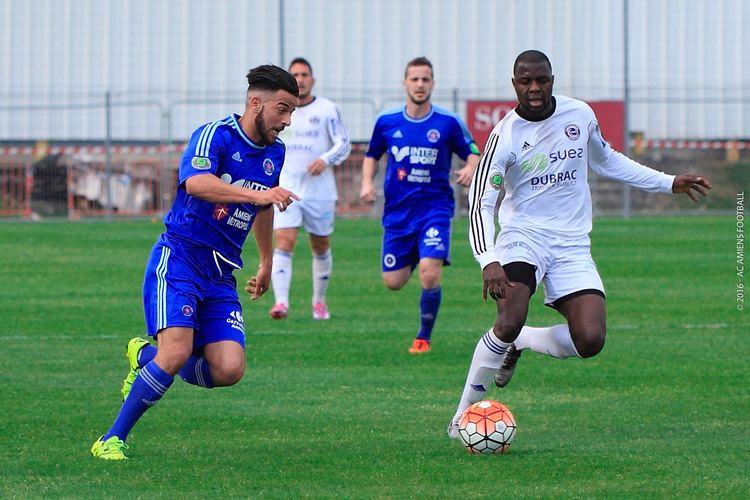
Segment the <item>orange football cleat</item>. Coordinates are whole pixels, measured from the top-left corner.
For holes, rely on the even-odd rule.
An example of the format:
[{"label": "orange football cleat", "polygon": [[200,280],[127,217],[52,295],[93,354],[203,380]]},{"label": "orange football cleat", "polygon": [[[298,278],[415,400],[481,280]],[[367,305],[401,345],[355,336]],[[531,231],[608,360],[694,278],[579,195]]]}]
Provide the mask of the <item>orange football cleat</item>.
[{"label": "orange football cleat", "polygon": [[415,339],[410,348],[408,352],[412,354],[419,354],[428,352],[430,349],[430,342],[427,340],[419,339]]}]

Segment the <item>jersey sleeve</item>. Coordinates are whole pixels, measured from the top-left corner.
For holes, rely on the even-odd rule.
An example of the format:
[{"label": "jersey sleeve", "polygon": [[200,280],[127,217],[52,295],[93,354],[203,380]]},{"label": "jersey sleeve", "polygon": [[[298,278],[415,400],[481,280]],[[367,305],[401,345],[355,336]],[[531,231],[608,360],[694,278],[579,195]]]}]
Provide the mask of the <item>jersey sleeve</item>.
[{"label": "jersey sleeve", "polygon": [[187,179],[195,175],[210,173],[216,175],[219,164],[219,160],[223,154],[225,149],[224,135],[217,130],[222,122],[216,121],[198,128],[193,134],[184,152],[181,162],[179,172],[179,184],[183,186]]},{"label": "jersey sleeve", "polygon": [[493,262],[497,262],[497,257],[494,250],[495,230],[495,207],[507,168],[515,162],[515,155],[504,145],[501,136],[494,130],[489,137],[485,150],[474,173],[469,190],[469,241],[475,258],[482,268]]},{"label": "jersey sleeve", "polygon": [[479,155],[479,150],[466,126],[458,116],[454,116],[456,124],[455,130],[451,133],[451,143],[452,149],[461,159],[465,161],[469,155],[474,154]]},{"label": "jersey sleeve", "polygon": [[675,176],[666,174],[641,164],[613,149],[603,138],[598,122],[595,118],[588,125],[589,138],[588,145],[590,166],[597,174],[620,181],[645,191],[671,193]]},{"label": "jersey sleeve", "polygon": [[368,147],[365,153],[365,156],[379,160],[386,150],[387,146],[384,135],[382,132],[382,120],[379,118],[376,122]]},{"label": "jersey sleeve", "polygon": [[326,122],[326,126],[327,132],[333,144],[330,149],[321,155],[321,159],[325,161],[329,166],[336,166],[341,164],[349,155],[351,150],[351,146],[347,131],[340,113],[336,106],[332,106],[331,111],[327,117]]}]

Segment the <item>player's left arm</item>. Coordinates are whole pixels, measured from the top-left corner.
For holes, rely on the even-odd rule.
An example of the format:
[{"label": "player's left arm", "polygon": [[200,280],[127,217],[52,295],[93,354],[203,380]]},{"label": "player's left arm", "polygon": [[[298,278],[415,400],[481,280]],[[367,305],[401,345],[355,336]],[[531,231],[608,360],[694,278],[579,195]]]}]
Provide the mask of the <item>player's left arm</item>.
[{"label": "player's left arm", "polygon": [[456,182],[460,185],[466,187],[470,185],[480,159],[480,151],[467,128],[461,119],[455,115],[457,129],[452,135],[453,149],[465,162],[464,166],[453,172],[456,178]]},{"label": "player's left arm", "polygon": [[686,193],[691,200],[697,203],[699,199],[696,193],[704,197],[708,195],[708,190],[710,190],[712,186],[709,180],[702,176],[689,174],[681,174],[676,176],[673,182],[672,189],[672,193]]},{"label": "player's left arm", "polygon": [[324,153],[309,166],[307,171],[312,175],[318,175],[331,166],[339,166],[349,156],[351,149],[351,144],[341,114],[335,106],[326,120],[326,132],[332,143],[331,148]]},{"label": "player's left arm", "polygon": [[477,154],[470,154],[466,159],[465,165],[460,169],[455,171],[456,181],[459,185],[466,187],[470,186],[473,176],[479,162],[480,156]]},{"label": "player's left arm", "polygon": [[694,201],[699,201],[695,193],[705,196],[711,187],[710,182],[703,176],[684,174],[675,176],[658,171],[637,162],[612,148],[603,137],[597,121],[593,119],[588,126],[589,138],[588,145],[589,163],[593,170],[600,175],[624,182],[642,190],[652,192],[677,193],[686,193]]},{"label": "player's left arm", "polygon": [[249,279],[246,283],[245,291],[251,295],[251,300],[256,300],[262,296],[269,288],[271,276],[273,252],[273,222],[274,210],[269,207],[264,207],[259,210],[253,223],[252,229],[258,250],[260,262],[256,274]]}]

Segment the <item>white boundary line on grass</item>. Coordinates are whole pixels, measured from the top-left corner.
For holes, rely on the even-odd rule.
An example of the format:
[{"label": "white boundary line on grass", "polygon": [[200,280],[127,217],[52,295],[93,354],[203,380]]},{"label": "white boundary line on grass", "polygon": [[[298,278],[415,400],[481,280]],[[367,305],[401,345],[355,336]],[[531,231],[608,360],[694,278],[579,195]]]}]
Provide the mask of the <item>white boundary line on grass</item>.
[{"label": "white boundary line on grass", "polygon": [[606,327],[609,330],[631,330],[647,328],[651,329],[658,328],[672,328],[695,329],[709,329],[713,330],[726,328],[730,326],[728,323],[707,323],[705,324],[655,324],[645,325],[631,324],[614,325]]},{"label": "white boundary line on grass", "polygon": [[[695,329],[715,330],[727,328],[731,325],[727,323],[706,323],[704,324],[638,324],[625,324],[608,326],[608,330],[626,330],[647,329],[652,330],[660,328],[672,328]],[[0,334],[0,340],[91,340],[107,340],[124,339],[126,336],[114,335],[77,336],[71,335],[31,335],[12,334],[8,335]],[[255,336],[293,336],[305,334],[309,334],[309,332],[299,332],[284,331],[280,332],[251,332],[247,334],[248,337]]]}]

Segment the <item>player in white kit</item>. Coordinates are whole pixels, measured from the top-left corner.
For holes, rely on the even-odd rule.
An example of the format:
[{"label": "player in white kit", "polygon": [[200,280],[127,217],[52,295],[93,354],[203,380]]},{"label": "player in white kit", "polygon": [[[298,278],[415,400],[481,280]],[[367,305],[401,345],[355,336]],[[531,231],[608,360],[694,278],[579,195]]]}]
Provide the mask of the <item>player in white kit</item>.
[{"label": "player in white kit", "polygon": [[314,320],[328,320],[330,316],[326,302],[326,293],[332,268],[332,255],[330,247],[330,236],[333,231],[337,192],[333,169],[348,157],[351,147],[345,126],[335,104],[324,98],[312,95],[312,91],[315,81],[310,63],[305,58],[296,58],[290,63],[289,72],[296,78],[300,91],[298,106],[291,124],[282,134],[282,139],[287,146],[286,159],[279,184],[296,193],[301,198],[292,211],[276,212],[274,218],[275,247],[273,259],[272,286],[276,302],[269,313],[273,319],[287,318],[289,306],[289,293],[292,277],[292,258],[299,229],[302,225],[309,235],[312,254],[312,271],[313,283],[312,312]]},{"label": "player in white kit", "polygon": [[[602,136],[596,117],[588,105],[572,98],[552,95],[554,78],[548,56],[531,49],[520,54],[514,64],[512,82],[520,104],[499,122],[492,131],[472,181],[469,194],[470,242],[473,252],[482,269],[484,299],[489,294],[497,303],[496,321],[477,343],[459,404],[448,428],[449,437],[458,437],[458,419],[468,406],[484,398],[488,384],[494,373],[495,384],[503,388],[510,380],[521,352],[526,349],[557,358],[596,356],[604,347],[606,327],[605,290],[590,252],[589,233],[592,227],[591,197],[587,179],[589,166],[600,175],[618,180],[646,191],[686,193],[694,202],[712,186],[704,177],[693,175],[668,175],[640,164],[612,149]],[[529,301],[539,283],[544,283],[545,304],[556,309],[566,319],[566,323],[544,328],[525,327]],[[501,231],[495,242],[494,207],[502,186],[506,191],[498,215]]]}]

